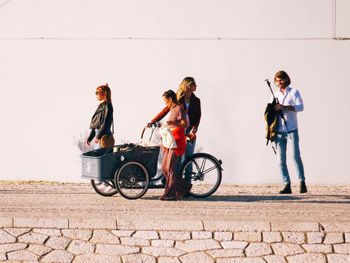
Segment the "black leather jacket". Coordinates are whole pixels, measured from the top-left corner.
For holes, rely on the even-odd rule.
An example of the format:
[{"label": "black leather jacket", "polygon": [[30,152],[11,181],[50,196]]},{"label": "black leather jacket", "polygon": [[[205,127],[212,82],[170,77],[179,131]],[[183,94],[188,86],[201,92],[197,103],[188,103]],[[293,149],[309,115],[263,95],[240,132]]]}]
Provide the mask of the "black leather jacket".
[{"label": "black leather jacket", "polygon": [[113,108],[112,104],[107,102],[104,102],[99,105],[94,114],[91,120],[90,126],[89,127],[91,130],[90,134],[88,138],[88,142],[91,142],[95,136],[95,129],[98,129],[97,139],[101,139],[102,136],[111,132],[111,126],[113,122]]},{"label": "black leather jacket", "polygon": [[186,133],[189,133],[193,128],[196,133],[197,131],[200,123],[201,117],[201,103],[199,98],[194,95],[196,94],[192,93],[190,98],[190,102],[188,110],[186,107],[185,99],[183,96],[179,101],[179,102],[187,112],[189,119],[189,125],[186,130]]}]

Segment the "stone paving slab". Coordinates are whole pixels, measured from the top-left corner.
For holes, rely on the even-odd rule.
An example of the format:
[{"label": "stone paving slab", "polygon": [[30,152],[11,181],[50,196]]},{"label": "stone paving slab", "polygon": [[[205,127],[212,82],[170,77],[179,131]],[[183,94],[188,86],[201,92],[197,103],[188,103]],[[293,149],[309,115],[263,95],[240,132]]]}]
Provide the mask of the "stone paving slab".
[{"label": "stone paving slab", "polygon": [[14,217],[13,220],[13,227],[21,228],[22,227],[31,227],[52,228],[68,228],[68,219],[62,218],[56,218],[52,217],[48,218],[44,218],[40,217],[41,218],[35,217],[31,218],[25,217]]},{"label": "stone paving slab", "polygon": [[271,223],[267,221],[266,222],[250,221],[252,222],[246,221],[233,221],[209,220],[205,220],[204,223],[204,228],[205,230],[216,231],[269,231],[271,228]]},{"label": "stone paving slab", "polygon": [[[323,231],[330,232],[334,232],[345,231],[350,232],[350,221],[347,222],[341,222],[333,223],[335,222],[327,223],[321,223],[320,226]],[[348,219],[350,220],[350,218]]]},{"label": "stone paving slab", "polygon": [[117,220],[117,224],[118,228],[122,229],[131,230],[135,229],[146,230],[164,230],[169,231],[174,230],[172,231],[181,230],[203,230],[203,223],[199,220],[173,220],[175,221],[169,220],[149,220],[121,219]]},{"label": "stone paving slab", "polygon": [[13,218],[11,217],[0,217],[0,227],[12,227],[13,225]]},{"label": "stone paving slab", "polygon": [[310,232],[315,231],[319,231],[319,223],[317,222],[291,222],[279,221],[275,221],[271,223],[271,230],[274,231],[306,231]]},{"label": "stone paving slab", "polygon": [[89,228],[114,229],[115,229],[116,225],[116,221],[115,219],[107,218],[103,218],[99,217],[101,218],[73,218],[69,219],[69,228],[87,229]]}]

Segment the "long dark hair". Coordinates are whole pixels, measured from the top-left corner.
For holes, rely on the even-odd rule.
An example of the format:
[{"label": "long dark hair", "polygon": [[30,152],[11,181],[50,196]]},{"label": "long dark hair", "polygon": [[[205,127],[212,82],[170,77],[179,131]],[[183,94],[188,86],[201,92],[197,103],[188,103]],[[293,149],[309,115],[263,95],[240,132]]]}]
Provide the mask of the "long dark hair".
[{"label": "long dark hair", "polygon": [[171,98],[173,103],[178,104],[178,102],[176,94],[173,90],[167,90],[169,91],[165,91],[162,96],[167,98],[167,99]]},{"label": "long dark hair", "polygon": [[104,93],[106,93],[106,99],[108,103],[112,103],[111,96],[111,90],[108,85],[108,83],[104,84],[106,85],[102,85],[96,88],[99,89]]}]

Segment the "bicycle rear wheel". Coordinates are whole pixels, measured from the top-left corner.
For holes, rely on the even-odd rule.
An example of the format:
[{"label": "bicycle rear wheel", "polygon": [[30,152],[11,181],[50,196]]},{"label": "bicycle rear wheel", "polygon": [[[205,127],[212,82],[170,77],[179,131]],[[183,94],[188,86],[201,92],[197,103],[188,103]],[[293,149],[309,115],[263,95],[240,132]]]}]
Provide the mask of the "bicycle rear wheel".
[{"label": "bicycle rear wheel", "polygon": [[119,192],[124,198],[131,199],[137,199],[143,196],[147,192],[149,185],[149,175],[147,170],[144,165],[138,162],[127,162],[120,168],[116,171],[115,176],[115,183],[117,188]]},{"label": "bicycle rear wheel", "polygon": [[222,176],[222,172],[221,165],[217,159],[209,154],[203,153],[197,153],[189,157],[184,163],[182,167],[181,173],[184,178],[191,178],[192,187],[189,193],[192,197],[203,198],[209,196],[215,192],[218,188],[221,182]]}]

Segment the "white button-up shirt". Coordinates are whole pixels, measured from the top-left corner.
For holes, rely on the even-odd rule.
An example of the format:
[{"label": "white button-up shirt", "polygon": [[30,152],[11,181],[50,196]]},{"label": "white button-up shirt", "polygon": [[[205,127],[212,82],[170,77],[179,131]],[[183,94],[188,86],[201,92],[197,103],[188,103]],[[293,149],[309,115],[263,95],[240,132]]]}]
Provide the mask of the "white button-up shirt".
[{"label": "white button-up shirt", "polygon": [[286,106],[294,106],[295,110],[296,111],[284,110],[283,111],[283,116],[287,123],[280,117],[279,118],[278,132],[286,132],[296,130],[298,127],[297,116],[297,112],[300,112],[304,110],[304,105],[299,91],[298,90],[291,87],[287,87],[285,90],[285,94],[283,94],[278,88],[278,90],[275,94],[276,98],[278,98],[280,104]]}]

